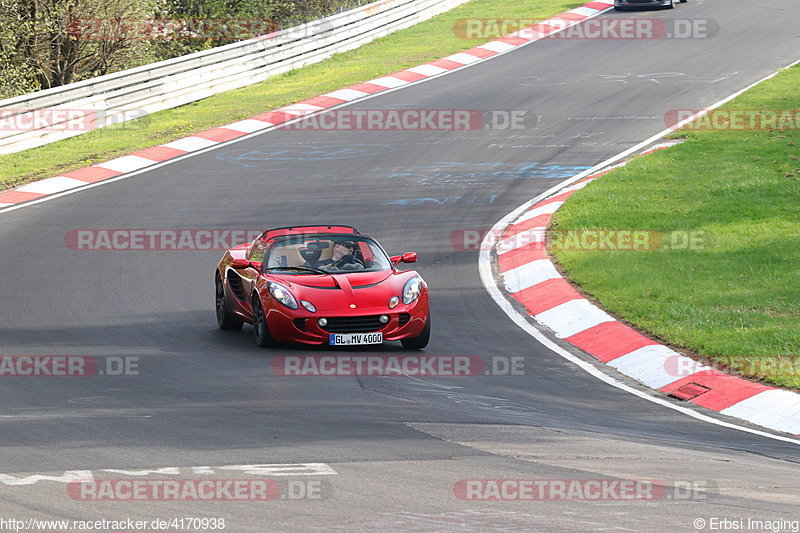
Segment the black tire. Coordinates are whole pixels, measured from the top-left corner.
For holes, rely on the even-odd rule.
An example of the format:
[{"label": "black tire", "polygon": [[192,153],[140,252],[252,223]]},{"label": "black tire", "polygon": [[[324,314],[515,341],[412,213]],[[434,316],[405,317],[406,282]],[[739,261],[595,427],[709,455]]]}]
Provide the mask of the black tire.
[{"label": "black tire", "polygon": [[228,299],[221,276],[217,272],[215,279],[215,304],[217,321],[218,325],[221,330],[239,330],[243,327],[243,322],[230,312]]},{"label": "black tire", "polygon": [[416,337],[401,339],[401,344],[405,349],[416,350],[420,350],[424,348],[428,345],[430,339],[431,323],[430,313],[428,314],[424,328],[420,335]]},{"label": "black tire", "polygon": [[616,6],[613,8],[617,11],[624,11],[625,9],[624,7],[620,6]]},{"label": "black tire", "polygon": [[666,7],[666,9],[674,9],[674,0],[670,0],[669,4]]},{"label": "black tire", "polygon": [[253,328],[255,337],[256,345],[260,347],[274,347],[278,344],[272,336],[268,326],[262,304],[258,295],[253,295]]}]

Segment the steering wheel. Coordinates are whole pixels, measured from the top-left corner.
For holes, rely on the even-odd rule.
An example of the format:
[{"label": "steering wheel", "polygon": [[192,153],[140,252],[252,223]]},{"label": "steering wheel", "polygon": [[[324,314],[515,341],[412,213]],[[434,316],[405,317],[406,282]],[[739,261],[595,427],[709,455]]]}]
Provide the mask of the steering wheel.
[{"label": "steering wheel", "polygon": [[365,268],[364,264],[360,260],[355,258],[352,254],[348,254],[343,256],[337,261],[331,264],[331,266],[340,269],[344,269],[345,264],[346,265],[354,264],[358,266],[350,270],[356,270],[359,265],[362,269]]}]

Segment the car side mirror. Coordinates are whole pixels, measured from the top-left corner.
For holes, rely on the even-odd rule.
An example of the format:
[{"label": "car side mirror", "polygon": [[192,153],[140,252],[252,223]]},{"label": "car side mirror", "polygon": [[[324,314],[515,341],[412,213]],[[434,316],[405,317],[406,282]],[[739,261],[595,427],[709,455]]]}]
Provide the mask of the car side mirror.
[{"label": "car side mirror", "polygon": [[260,271],[262,267],[263,263],[261,262],[252,262],[245,259],[237,258],[232,260],[231,267],[235,269],[243,269],[252,267],[253,268]]},{"label": "car side mirror", "polygon": [[395,266],[402,262],[403,263],[413,263],[417,261],[417,252],[407,252],[402,255],[394,256],[389,257],[391,261],[393,266]]}]

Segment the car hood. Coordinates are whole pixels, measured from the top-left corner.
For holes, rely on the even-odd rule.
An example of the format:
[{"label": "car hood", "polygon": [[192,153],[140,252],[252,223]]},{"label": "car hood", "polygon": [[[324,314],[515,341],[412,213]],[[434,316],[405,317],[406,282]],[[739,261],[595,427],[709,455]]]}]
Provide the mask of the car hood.
[{"label": "car hood", "polygon": [[287,282],[296,297],[309,301],[315,305],[319,313],[333,312],[344,309],[371,308],[385,308],[388,312],[388,300],[393,296],[400,296],[403,285],[408,276],[395,274],[391,271],[381,271],[319,276],[311,275],[283,277],[282,281]]},{"label": "car hood", "polygon": [[354,288],[361,288],[378,284],[392,276],[392,271],[388,270],[387,271],[371,272],[365,272],[346,274],[324,275],[298,275],[282,278],[290,283],[301,287],[318,288],[326,289],[341,288],[348,285]]}]

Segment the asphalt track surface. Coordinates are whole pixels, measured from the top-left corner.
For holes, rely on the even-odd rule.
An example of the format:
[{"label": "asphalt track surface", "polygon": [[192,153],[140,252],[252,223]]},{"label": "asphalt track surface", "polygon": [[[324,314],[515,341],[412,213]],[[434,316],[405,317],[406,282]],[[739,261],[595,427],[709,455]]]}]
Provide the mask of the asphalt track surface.
[{"label": "asphalt track surface", "polygon": [[[450,234],[462,229],[488,229],[506,213],[559,181],[622,151],[663,129],[665,111],[710,105],[798,58],[800,7],[795,0],[709,0],[679,5],[676,10],[602,15],[606,18],[711,19],[720,33],[709,39],[629,41],[548,40],[535,43],[481,64],[358,103],[352,108],[523,110],[542,117],[522,130],[484,130],[472,132],[268,132],[124,180],[2,214],[1,353],[139,357],[139,376],[77,378],[4,378],[0,390],[0,472],[17,476],[80,470],[181,467],[180,476],[192,477],[187,467],[274,463],[328,463],[338,474],[313,478],[325,481],[323,500],[252,502],[89,502],[70,499],[63,483],[47,481],[24,485],[0,484],[0,517],[89,519],[188,516],[226,517],[228,531],[309,530],[359,530],[694,531],[694,518],[798,518],[800,446],[705,423],[609,387],[541,347],[504,315],[480,285],[476,252],[454,249]],[[213,308],[213,271],[220,251],[72,251],[64,246],[64,232],[77,228],[209,228],[256,229],[295,223],[349,223],[376,237],[391,252],[418,251],[418,269],[432,288],[433,337],[427,355],[524,356],[525,375],[440,378],[279,377],[270,372],[270,358],[280,354],[323,354],[328,349],[257,349],[248,326],[241,332],[217,331]],[[707,482],[703,498],[641,502],[464,502],[453,495],[453,484],[462,479],[587,479],[605,477]],[[402,354],[399,346],[385,344],[377,353]]]}]

